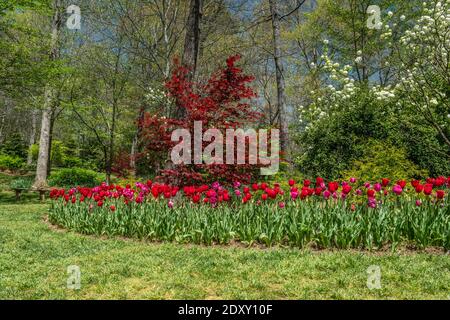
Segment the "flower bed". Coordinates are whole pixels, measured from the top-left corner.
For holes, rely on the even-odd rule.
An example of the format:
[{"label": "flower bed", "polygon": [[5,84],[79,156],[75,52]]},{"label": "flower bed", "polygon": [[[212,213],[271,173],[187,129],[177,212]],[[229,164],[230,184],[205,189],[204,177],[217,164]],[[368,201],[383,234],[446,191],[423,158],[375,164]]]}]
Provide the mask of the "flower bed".
[{"label": "flower bed", "polygon": [[226,188],[217,183],[211,185],[179,187],[146,182],[124,187],[105,184],[92,188],[55,189],[51,191],[52,204],[49,214],[50,221],[71,230],[86,234],[129,237],[159,241],[175,241],[180,243],[215,244],[228,244],[236,240],[247,244],[259,243],[269,246],[279,244],[300,247],[312,244],[322,248],[381,248],[388,245],[394,248],[403,242],[422,248],[430,246],[450,248],[450,208],[447,194],[450,187],[450,177],[428,178],[425,182],[415,180],[410,182],[400,181],[392,183],[386,178],[374,184],[368,183],[360,184],[355,178],[348,181],[327,183],[319,177],[314,183],[306,179],[300,186],[290,179],[289,186],[283,187],[279,184],[261,183],[245,186],[235,181],[233,188]]}]

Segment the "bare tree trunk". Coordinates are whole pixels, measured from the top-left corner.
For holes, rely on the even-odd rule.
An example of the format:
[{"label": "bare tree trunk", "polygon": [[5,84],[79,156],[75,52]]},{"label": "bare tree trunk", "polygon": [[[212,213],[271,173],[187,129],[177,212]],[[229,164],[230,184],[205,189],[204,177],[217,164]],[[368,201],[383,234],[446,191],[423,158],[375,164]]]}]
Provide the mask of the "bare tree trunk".
[{"label": "bare tree trunk", "polygon": [[131,173],[134,178],[136,175],[136,158],[138,147],[139,138],[141,134],[142,130],[142,122],[144,118],[144,112],[145,110],[143,106],[140,110],[139,115],[137,121],[137,127],[134,138],[133,139],[130,158],[130,163]]},{"label": "bare tree trunk", "polygon": [[50,176],[52,163],[52,159],[51,156],[52,152],[53,132],[54,124],[55,120],[55,116],[54,111],[55,113],[55,108],[53,108],[50,121],[49,136],[49,145],[48,149],[47,166],[47,176]]},{"label": "bare tree trunk", "polygon": [[33,109],[31,113],[31,118],[32,116],[31,123],[31,129],[30,133],[28,146],[27,165],[29,166],[32,164],[33,160],[33,156],[31,150],[32,146],[35,144],[36,140],[37,121],[37,117],[38,115],[37,110]]},{"label": "bare tree trunk", "polygon": [[200,42],[200,26],[202,15],[203,0],[191,0],[190,5],[190,11],[187,23],[183,57],[182,60],[182,64],[190,68],[191,71],[188,75],[189,79],[193,79],[197,68],[197,64]]},{"label": "bare tree trunk", "polygon": [[[35,181],[33,187],[36,189],[41,189],[47,187],[48,157],[50,145],[50,137],[51,123],[53,111],[54,101],[56,98],[55,89],[48,85],[45,91],[44,109],[43,108],[39,148],[39,152],[37,164]],[[52,22],[52,27],[50,60],[54,60],[58,59],[59,53],[58,43],[59,39],[59,32],[61,25],[61,15],[60,11],[61,7],[61,0],[53,0],[53,6],[54,14]]]},{"label": "bare tree trunk", "polygon": [[106,164],[106,182],[109,186],[111,183],[111,179],[113,160],[114,155],[115,131],[116,123],[117,105],[117,101],[115,100],[114,99],[113,104],[112,121],[111,128],[109,134],[110,134],[109,141],[108,152]]},{"label": "bare tree trunk", "polygon": [[280,25],[280,15],[277,0],[269,0],[270,9],[272,17],[273,40],[274,50],[274,58],[276,70],[277,93],[278,109],[278,116],[280,131],[280,148],[283,153],[286,160],[289,160],[288,154],[289,150],[288,124],[286,114],[286,104],[284,72],[282,60],[281,44]]},{"label": "bare tree trunk", "polygon": [[[199,51],[200,41],[200,25],[202,17],[203,0],[191,0],[190,5],[190,10],[187,22],[183,57],[182,58],[182,64],[190,69],[190,71],[187,76],[187,79],[190,80],[194,79],[197,67],[197,63]],[[177,106],[175,112],[175,117],[178,119],[182,119],[185,115],[185,109],[178,105]]]}]

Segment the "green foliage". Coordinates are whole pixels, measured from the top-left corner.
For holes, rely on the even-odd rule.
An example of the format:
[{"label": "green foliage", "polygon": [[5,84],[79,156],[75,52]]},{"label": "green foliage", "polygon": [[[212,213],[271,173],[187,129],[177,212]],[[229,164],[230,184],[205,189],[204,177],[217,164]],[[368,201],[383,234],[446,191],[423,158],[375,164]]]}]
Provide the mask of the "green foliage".
[{"label": "green foliage", "polygon": [[61,141],[56,140],[52,141],[51,153],[51,157],[52,165],[59,167],[65,166],[64,165],[64,157],[66,153],[66,149],[67,149],[64,145],[62,141]]},{"label": "green foliage", "polygon": [[69,187],[84,186],[93,187],[101,183],[102,179],[97,172],[91,170],[79,168],[66,168],[55,172],[50,175],[49,180],[49,184],[52,186]]},{"label": "green foliage", "polygon": [[17,178],[19,179],[12,180],[10,184],[10,188],[14,190],[28,190],[31,188],[33,181],[33,179],[29,178]]},{"label": "green foliage", "polygon": [[[58,140],[53,140],[52,145],[51,156],[52,166],[68,168],[80,167],[85,168],[97,168],[89,161],[84,161],[80,158],[76,156],[76,150],[68,147],[63,142]],[[39,150],[39,146],[35,144],[30,147],[29,153],[31,151],[33,161],[36,161],[38,156]]]},{"label": "green foliage", "polygon": [[388,177],[394,180],[417,178],[424,178],[428,177],[428,172],[425,170],[421,170],[413,163],[407,159],[407,155],[405,150],[385,143],[381,141],[373,140],[369,140],[368,143],[363,146],[364,150],[362,152],[363,156],[359,159],[352,162],[350,170],[344,171],[343,176],[347,179],[354,177],[358,177],[363,181],[376,181],[381,177]]},{"label": "green foliage", "polygon": [[39,151],[39,145],[37,144],[33,144],[30,148],[28,152],[31,153],[32,159],[34,161],[36,161],[38,157]]},{"label": "green foliage", "polygon": [[20,157],[16,156],[6,155],[0,154],[0,170],[7,170],[16,171],[20,169],[25,165],[24,161]]},{"label": "green foliage", "polygon": [[27,151],[27,147],[25,142],[22,137],[19,133],[15,133],[10,136],[7,139],[1,147],[0,151],[5,154],[8,155],[21,158],[22,159],[26,159]]},{"label": "green foliage", "polygon": [[384,145],[393,150],[397,150],[403,159],[394,159],[388,158],[391,163],[402,163],[404,168],[408,166],[412,169],[406,172],[403,168],[381,169],[381,172],[386,171],[396,175],[396,170],[407,176],[422,176],[428,174],[434,176],[450,174],[449,157],[444,155],[450,152],[440,140],[433,128],[423,125],[414,114],[406,111],[400,114],[396,113],[395,106],[384,104],[376,100],[369,91],[362,89],[350,99],[342,102],[329,114],[318,121],[306,131],[303,127],[299,127],[300,132],[295,138],[301,150],[296,158],[296,164],[305,175],[313,177],[322,176],[330,179],[339,178],[351,171],[362,172],[356,176],[364,175],[361,162],[370,163],[368,153],[373,146],[373,140],[382,141]]},{"label": "green foliage", "polygon": [[362,92],[325,117],[320,120],[307,130],[300,128],[303,131],[295,138],[301,149],[300,154],[297,159],[297,164],[302,172],[310,177],[320,176],[331,179],[340,177],[342,172],[348,169],[352,162],[362,156],[363,146],[366,142],[368,138],[381,138],[388,135],[384,127],[384,122],[377,106],[372,103],[372,99],[366,92]]}]

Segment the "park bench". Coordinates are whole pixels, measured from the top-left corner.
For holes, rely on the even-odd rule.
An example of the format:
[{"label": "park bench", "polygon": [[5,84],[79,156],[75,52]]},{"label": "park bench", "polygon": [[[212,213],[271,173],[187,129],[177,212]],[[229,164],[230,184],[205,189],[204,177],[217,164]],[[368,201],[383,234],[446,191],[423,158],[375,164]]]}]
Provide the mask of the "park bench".
[{"label": "park bench", "polygon": [[49,188],[45,186],[41,187],[33,187],[32,185],[32,181],[28,179],[25,179],[22,178],[12,181],[10,186],[11,190],[15,192],[15,201],[19,201],[23,192],[35,192],[39,193],[39,197],[42,202],[43,200],[44,202],[46,193],[48,193],[50,189]]}]

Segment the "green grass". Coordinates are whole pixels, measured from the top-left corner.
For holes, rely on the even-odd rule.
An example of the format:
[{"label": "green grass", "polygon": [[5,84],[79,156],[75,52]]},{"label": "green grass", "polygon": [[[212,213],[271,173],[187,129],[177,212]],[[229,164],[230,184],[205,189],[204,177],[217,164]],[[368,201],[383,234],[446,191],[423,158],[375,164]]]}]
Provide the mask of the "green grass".
[{"label": "green grass", "polygon": [[[415,254],[380,254],[349,251],[323,252],[282,248],[264,249],[232,247],[207,247],[191,245],[157,244],[118,239],[101,239],[53,229],[42,220],[49,206],[41,204],[0,204],[0,299],[253,299],[450,299],[450,259],[448,255],[419,253]],[[379,265],[382,271],[381,290],[369,290],[366,285],[367,277],[366,269],[371,265]],[[81,290],[71,290],[66,287],[68,265],[78,265],[81,270]]]}]

